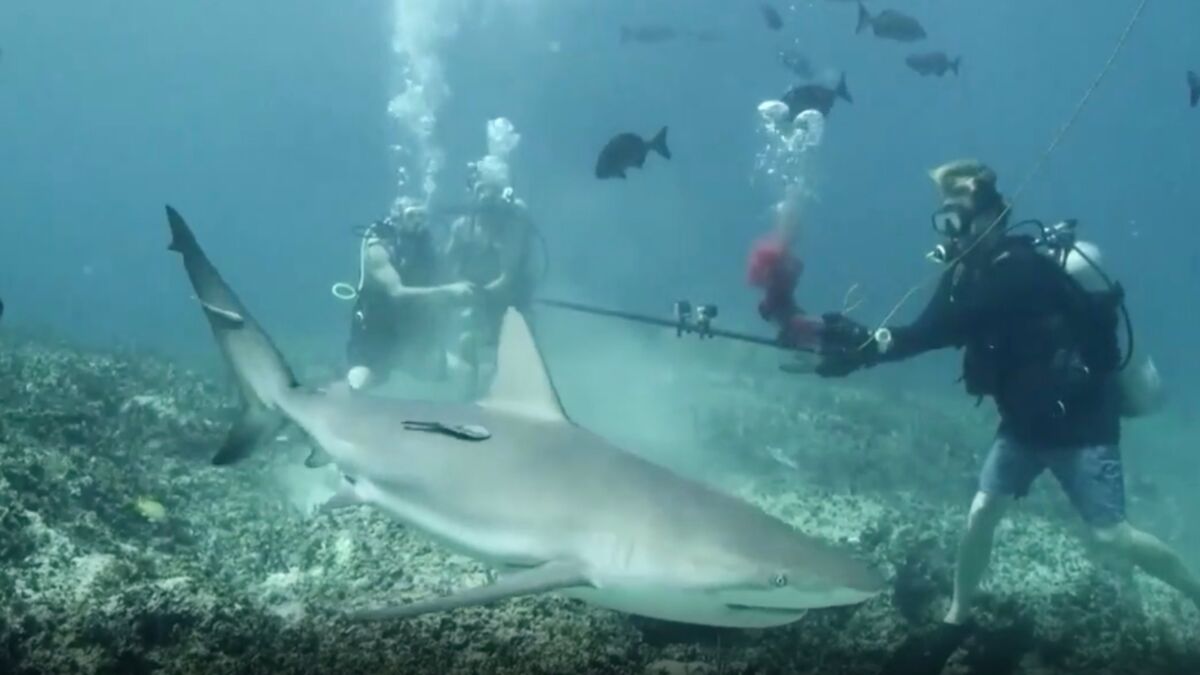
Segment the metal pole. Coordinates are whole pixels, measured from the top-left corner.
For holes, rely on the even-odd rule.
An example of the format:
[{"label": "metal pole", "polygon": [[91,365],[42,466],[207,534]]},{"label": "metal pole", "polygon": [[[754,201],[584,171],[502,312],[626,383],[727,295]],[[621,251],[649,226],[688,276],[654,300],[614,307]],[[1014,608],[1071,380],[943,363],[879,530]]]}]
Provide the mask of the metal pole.
[{"label": "metal pole", "polygon": [[703,337],[719,337],[790,351],[813,351],[805,348],[790,348],[781,344],[775,339],[709,327],[700,330],[684,321],[667,319],[618,310],[596,307],[574,302],[542,298],[538,298],[535,302],[549,306],[590,314],[615,318],[673,329],[683,332],[696,333]]}]

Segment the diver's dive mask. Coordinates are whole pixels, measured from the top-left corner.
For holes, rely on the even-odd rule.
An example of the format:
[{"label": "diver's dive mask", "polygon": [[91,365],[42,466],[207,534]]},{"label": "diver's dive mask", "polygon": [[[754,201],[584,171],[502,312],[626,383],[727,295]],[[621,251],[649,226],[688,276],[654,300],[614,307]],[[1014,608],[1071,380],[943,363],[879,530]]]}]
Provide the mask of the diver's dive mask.
[{"label": "diver's dive mask", "polygon": [[931,217],[931,223],[935,232],[945,238],[944,242],[938,244],[926,255],[927,259],[942,264],[948,263],[960,254],[964,249],[963,245],[971,231],[972,222],[975,216],[974,210],[964,204],[955,202],[948,202],[933,213]]},{"label": "diver's dive mask", "polygon": [[931,217],[932,226],[935,232],[944,237],[951,239],[958,239],[969,233],[970,227],[975,214],[972,209],[962,203],[947,203],[933,213]]},{"label": "diver's dive mask", "polygon": [[473,190],[476,209],[481,212],[495,212],[505,210],[515,202],[515,191],[510,187],[499,188],[499,186],[487,184],[477,184]]}]

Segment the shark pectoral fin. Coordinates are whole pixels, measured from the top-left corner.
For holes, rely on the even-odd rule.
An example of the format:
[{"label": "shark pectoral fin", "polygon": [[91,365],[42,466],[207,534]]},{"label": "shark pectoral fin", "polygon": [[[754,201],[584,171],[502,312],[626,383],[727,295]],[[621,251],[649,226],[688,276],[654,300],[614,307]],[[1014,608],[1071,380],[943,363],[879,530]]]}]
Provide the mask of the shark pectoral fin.
[{"label": "shark pectoral fin", "polygon": [[206,302],[201,301],[201,305],[207,314],[220,322],[229,328],[239,328],[244,325],[245,321],[242,315],[235,311],[224,309]]},{"label": "shark pectoral fin", "polygon": [[365,503],[363,499],[357,494],[353,482],[348,478],[342,482],[337,492],[324,502],[317,509],[317,513],[326,513],[338,509],[360,505]]},{"label": "shark pectoral fin", "polygon": [[553,591],[570,587],[591,585],[578,564],[573,562],[550,562],[537,567],[504,574],[492,584],[462,590],[447,596],[417,602],[404,605],[357,611],[349,613],[350,619],[358,621],[373,621],[408,618],[428,613],[444,611],[463,607],[480,606],[511,598]]},{"label": "shark pectoral fin", "polygon": [[230,431],[221,447],[211,461],[215,465],[226,465],[234,463],[246,457],[251,451],[273,439],[286,422],[280,414],[258,405],[247,405],[240,418]]},{"label": "shark pectoral fin", "polygon": [[306,468],[320,468],[332,463],[333,459],[328,453],[314,443],[310,448],[310,452],[305,460],[304,464]]}]

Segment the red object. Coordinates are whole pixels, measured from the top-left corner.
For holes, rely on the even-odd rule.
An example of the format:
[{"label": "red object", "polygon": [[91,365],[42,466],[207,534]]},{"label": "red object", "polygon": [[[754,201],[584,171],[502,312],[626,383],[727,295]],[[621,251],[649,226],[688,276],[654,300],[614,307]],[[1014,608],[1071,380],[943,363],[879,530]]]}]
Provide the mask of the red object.
[{"label": "red object", "polygon": [[763,319],[777,325],[780,331],[778,337],[780,344],[794,348],[815,348],[819,343],[823,323],[820,318],[808,317],[797,305],[794,298],[795,289],[804,268],[803,262],[791,253],[788,239],[776,232],[760,238],[751,249],[748,264],[747,277],[749,284],[764,289],[764,296],[757,307]]},{"label": "red object", "polygon": [[789,291],[793,290],[800,275],[803,271],[803,263],[789,252],[789,243],[785,238],[777,234],[770,234],[759,239],[751,250],[748,267],[748,280],[752,285],[765,288],[784,287]]}]

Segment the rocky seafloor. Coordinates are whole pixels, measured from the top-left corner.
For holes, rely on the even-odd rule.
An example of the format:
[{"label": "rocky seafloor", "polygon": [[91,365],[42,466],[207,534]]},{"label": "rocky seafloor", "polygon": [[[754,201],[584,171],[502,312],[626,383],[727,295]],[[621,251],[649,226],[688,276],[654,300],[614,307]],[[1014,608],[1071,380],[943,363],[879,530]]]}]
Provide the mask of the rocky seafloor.
[{"label": "rocky seafloor", "polygon": [[[9,340],[0,349],[0,673],[867,673],[894,672],[898,648],[934,627],[949,595],[952,556],[978,458],[973,450],[987,435],[958,416],[904,398],[880,400],[868,391],[840,386],[751,398],[705,417],[700,430],[714,445],[755,447],[733,489],[805,531],[852,545],[889,574],[891,590],[860,606],[812,612],[786,627],[749,631],[707,629],[634,618],[549,595],[396,622],[350,624],[339,610],[388,600],[407,601],[488,580],[482,566],[450,554],[369,508],[311,515],[298,508],[278,479],[281,465],[301,462],[305,451],[285,444],[235,467],[211,467],[208,458],[223,436],[235,402],[220,382],[143,355],[101,353]],[[1078,539],[1062,500],[1044,490],[1002,527],[992,570],[980,601],[979,629],[950,660],[945,673],[1200,673],[1200,617],[1191,605],[1159,583],[1094,557]],[[732,392],[762,386],[732,377],[721,384]]]}]

